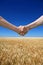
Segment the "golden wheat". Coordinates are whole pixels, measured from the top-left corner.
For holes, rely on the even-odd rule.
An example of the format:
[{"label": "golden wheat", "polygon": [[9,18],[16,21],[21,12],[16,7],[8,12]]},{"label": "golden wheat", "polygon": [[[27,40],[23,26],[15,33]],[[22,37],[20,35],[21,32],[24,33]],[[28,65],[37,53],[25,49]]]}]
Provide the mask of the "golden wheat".
[{"label": "golden wheat", "polygon": [[43,65],[43,38],[32,38],[34,39],[30,38],[0,38],[0,65]]}]

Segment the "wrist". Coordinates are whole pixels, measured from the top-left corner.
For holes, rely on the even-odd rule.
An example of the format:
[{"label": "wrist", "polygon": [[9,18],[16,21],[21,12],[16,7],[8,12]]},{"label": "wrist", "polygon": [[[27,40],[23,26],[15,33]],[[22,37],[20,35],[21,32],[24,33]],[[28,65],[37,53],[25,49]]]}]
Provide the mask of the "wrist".
[{"label": "wrist", "polygon": [[17,28],[19,27],[15,27],[15,32],[19,32],[18,33],[21,31]]},{"label": "wrist", "polygon": [[26,26],[28,25],[25,26],[27,30],[30,30],[31,29],[30,26]]}]

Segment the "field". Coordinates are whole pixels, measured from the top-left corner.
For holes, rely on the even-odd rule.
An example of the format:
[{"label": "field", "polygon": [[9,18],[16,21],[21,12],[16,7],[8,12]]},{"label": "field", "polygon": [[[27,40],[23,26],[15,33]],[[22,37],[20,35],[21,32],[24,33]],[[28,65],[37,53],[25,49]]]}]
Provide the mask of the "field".
[{"label": "field", "polygon": [[0,38],[0,65],[43,65],[43,38]]}]

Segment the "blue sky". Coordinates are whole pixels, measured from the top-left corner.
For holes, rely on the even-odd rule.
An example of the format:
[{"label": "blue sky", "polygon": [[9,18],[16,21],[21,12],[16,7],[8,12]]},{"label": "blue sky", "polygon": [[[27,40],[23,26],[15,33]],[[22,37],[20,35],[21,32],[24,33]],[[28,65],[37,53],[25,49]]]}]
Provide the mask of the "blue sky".
[{"label": "blue sky", "polygon": [[[42,15],[43,15],[43,0],[0,0],[0,16],[2,16],[3,17],[11,23],[17,26],[22,25],[26,25],[32,22],[38,18]],[[38,26],[40,27],[37,27],[29,31],[28,32],[25,36],[28,37],[43,37],[43,26]],[[6,36],[9,37],[22,37],[19,35],[15,32],[11,30],[1,27],[0,28],[0,37]]]}]

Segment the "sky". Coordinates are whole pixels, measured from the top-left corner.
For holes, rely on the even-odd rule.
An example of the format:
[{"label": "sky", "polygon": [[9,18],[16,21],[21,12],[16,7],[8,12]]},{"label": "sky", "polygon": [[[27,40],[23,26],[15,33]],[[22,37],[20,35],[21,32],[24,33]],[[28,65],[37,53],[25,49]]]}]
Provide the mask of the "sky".
[{"label": "sky", "polygon": [[[14,25],[18,26],[22,25],[26,25],[34,21],[42,15],[43,15],[43,0],[0,0],[0,16],[1,16],[6,19],[6,20]],[[27,31],[29,32],[25,35],[23,36],[26,37],[43,37],[43,26],[39,26],[35,28],[30,30],[31,31]],[[0,37],[21,37],[19,34],[14,31],[8,29],[0,26]]]}]

